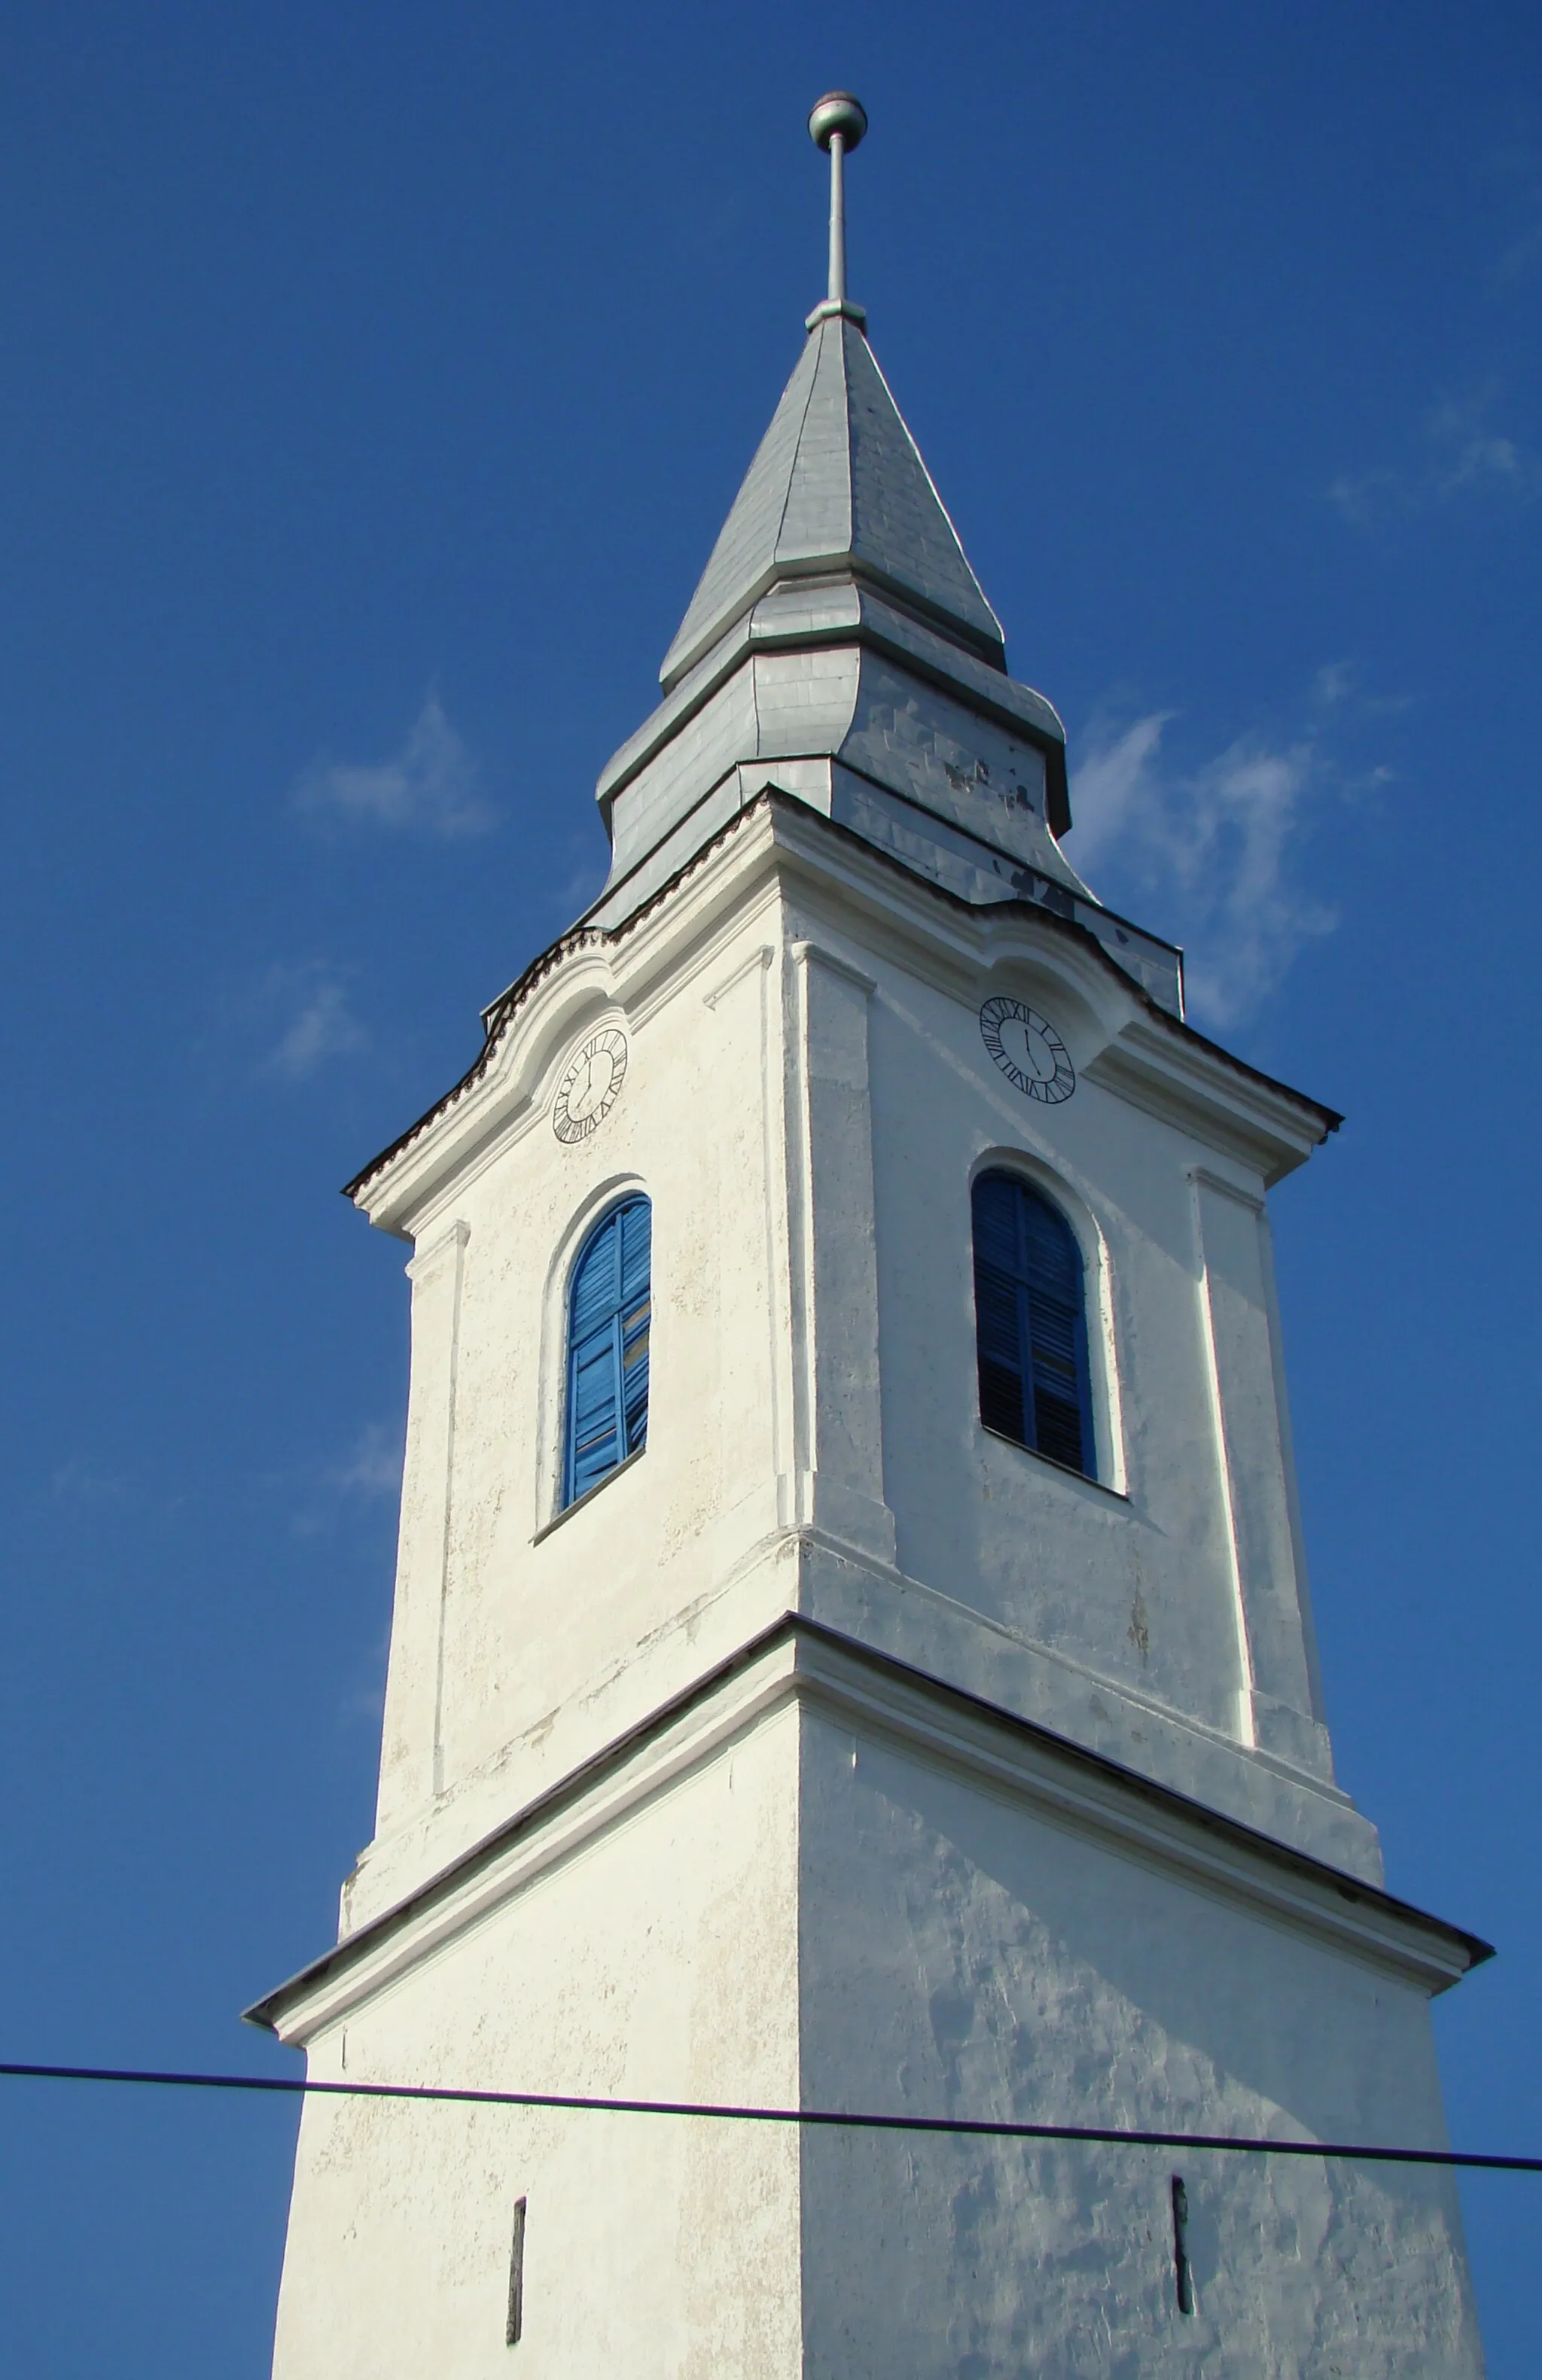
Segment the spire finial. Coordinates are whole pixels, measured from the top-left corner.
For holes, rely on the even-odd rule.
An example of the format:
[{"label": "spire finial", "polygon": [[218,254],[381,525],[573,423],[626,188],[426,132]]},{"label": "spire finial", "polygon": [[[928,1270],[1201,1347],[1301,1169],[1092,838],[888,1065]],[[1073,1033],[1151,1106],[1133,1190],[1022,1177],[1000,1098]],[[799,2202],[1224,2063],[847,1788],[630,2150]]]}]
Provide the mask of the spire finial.
[{"label": "spire finial", "polygon": [[842,314],[860,323],[866,320],[863,310],[849,303],[846,293],[844,183],[844,157],[858,145],[867,130],[868,118],[859,101],[848,91],[828,92],[816,103],[809,116],[809,131],[816,145],[829,153],[831,173],[828,296],[809,318],[809,328],[831,314]]}]

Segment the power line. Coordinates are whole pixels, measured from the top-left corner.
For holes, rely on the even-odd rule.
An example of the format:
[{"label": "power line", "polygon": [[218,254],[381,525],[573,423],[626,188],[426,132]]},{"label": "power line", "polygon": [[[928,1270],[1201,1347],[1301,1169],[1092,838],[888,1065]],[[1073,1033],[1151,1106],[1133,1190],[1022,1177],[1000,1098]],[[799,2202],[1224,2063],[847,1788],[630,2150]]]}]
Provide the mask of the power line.
[{"label": "power line", "polygon": [[1083,2126],[594,2096],[450,2086],[353,2082],[179,2071],[0,2062],[0,2078],[187,2088],[279,2095],[426,2101],[561,2111],[679,2118],[807,2127],[1212,2151],[1542,2174],[1542,2157],[1110,2127]]}]

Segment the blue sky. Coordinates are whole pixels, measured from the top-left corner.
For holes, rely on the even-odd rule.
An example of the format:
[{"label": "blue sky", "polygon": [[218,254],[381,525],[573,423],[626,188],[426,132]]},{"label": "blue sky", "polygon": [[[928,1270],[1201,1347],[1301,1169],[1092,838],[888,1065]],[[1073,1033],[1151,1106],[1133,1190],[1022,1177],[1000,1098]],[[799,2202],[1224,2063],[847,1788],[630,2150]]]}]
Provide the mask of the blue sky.
[{"label": "blue sky", "polygon": [[[402,1253],[343,1205],[336,1187],[463,1069],[482,1006],[586,904],[604,874],[594,775],[651,704],[655,670],[822,292],[824,183],[802,119],[822,89],[857,88],[874,128],[851,174],[852,291],[1025,677],[1067,718],[1081,820],[1067,848],[1108,900],[1188,945],[1197,1022],[1350,1117],[1275,1210],[1308,1539],[1340,1777],[1383,1830],[1392,1888],[1490,1937],[1502,1955],[1438,2011],[1451,2130],[1461,2144],[1542,2151],[1534,1818],[1538,1791],[1536,1028],[1538,528],[1542,526],[1542,26],[1524,6],[228,6],[16,4],[0,38],[0,728],[7,1272],[3,1491],[4,2055],[290,2070],[235,2012],[331,1938],[338,1883],[369,1832],[407,1351]],[[265,2373],[293,2127],[286,2107],[3,2086],[0,2338],[29,2375]],[[1531,2373],[1542,2182],[1473,2186],[1470,2239],[1495,2380]]]}]

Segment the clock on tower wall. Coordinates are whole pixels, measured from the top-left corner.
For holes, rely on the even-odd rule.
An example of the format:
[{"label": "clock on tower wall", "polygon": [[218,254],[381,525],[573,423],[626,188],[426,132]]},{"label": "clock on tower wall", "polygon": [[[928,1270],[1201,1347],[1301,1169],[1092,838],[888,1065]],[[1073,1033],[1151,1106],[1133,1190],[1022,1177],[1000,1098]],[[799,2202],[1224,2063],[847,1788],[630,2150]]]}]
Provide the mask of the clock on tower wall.
[{"label": "clock on tower wall", "polygon": [[589,1037],[576,1052],[559,1080],[552,1111],[553,1129],[559,1141],[575,1145],[591,1137],[620,1096],[630,1061],[627,1038],[620,1027],[609,1026]]},{"label": "clock on tower wall", "polygon": [[1056,1106],[1071,1097],[1076,1087],[1076,1074],[1066,1044],[1053,1022],[1022,1000],[993,995],[979,1011],[981,1036],[993,1062],[1027,1099],[1042,1105]]}]

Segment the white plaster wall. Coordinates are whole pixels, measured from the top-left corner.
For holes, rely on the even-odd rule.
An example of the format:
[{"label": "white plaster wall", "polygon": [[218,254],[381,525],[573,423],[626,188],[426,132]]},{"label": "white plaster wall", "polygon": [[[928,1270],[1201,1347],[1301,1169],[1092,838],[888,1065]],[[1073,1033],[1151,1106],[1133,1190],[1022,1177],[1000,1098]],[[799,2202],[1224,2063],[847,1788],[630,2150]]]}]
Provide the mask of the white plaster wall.
[{"label": "white plaster wall", "polygon": [[[775,1452],[767,1382],[778,1303],[767,1228],[766,1062],[769,1015],[764,922],[750,921],[661,1007],[627,1014],[598,997],[555,1029],[540,1092],[520,1129],[452,1191],[422,1234],[425,1246],[459,1232],[455,1446],[447,1499],[444,1431],[428,1427],[447,1390],[449,1290],[417,1290],[412,1410],[426,1416],[410,1434],[381,1818],[383,1837],[423,1815],[427,1775],[452,1799],[471,1777],[540,1747],[557,1715],[626,1670],[642,1646],[708,1592],[721,1567],[712,1531],[721,1513],[761,1488],[765,1500],[742,1524],[753,1532],[775,1523]],[[564,1287],[581,1234],[616,1196],[639,1187],[655,1202],[651,1419],[646,1452],[543,1536],[559,1504]],[[623,1024],[630,1050],[625,1087],[599,1132],[574,1148],[556,1140],[549,1101],[571,1049],[601,1022]],[[599,1728],[614,1733],[663,1698],[643,1668]],[[532,1790],[528,1776],[515,1778],[503,1806]],[[431,1590],[442,1585],[442,1610],[424,1614]],[[592,1730],[570,1758],[598,1748]]]},{"label": "white plaster wall", "polygon": [[[425,2104],[315,2098],[302,2118],[275,2345],[275,2380],[488,2380],[514,2370],[525,2380],[618,2373],[672,2380],[770,2379],[800,2371],[797,2135],[778,2128]],[[361,2006],[312,2044],[312,2076],[673,2099],[793,2102],[797,2095],[796,1888],[798,1718],[786,1709]],[[505,2330],[512,2209],[528,2198],[523,2338],[510,2355]]]},{"label": "white plaster wall", "polygon": [[[526,1088],[497,1131],[472,1136],[419,1203],[411,1408],[377,1840],[345,1894],[345,1928],[373,1914],[789,1608],[802,1608],[1359,1871],[1376,1871],[1375,1839],[1331,1788],[1301,1609],[1270,1297],[1262,1257],[1200,1233],[1195,1173],[1229,1174],[1256,1242],[1260,1175],[1087,1073],[1135,1004],[1087,959],[1070,966],[1048,925],[1013,924],[1010,963],[974,965],[927,942],[934,896],[915,892],[908,940],[848,899],[781,872],[763,819],[741,821],[744,846],[678,890],[615,953],[581,950],[531,1000],[499,1063]],[[977,1415],[969,1213],[971,1171],[1002,1154],[1035,1172],[1083,1232],[1093,1296],[1100,1482],[1082,1482],[983,1432]],[[615,1195],[638,1186],[654,1199],[654,1328],[648,1450],[557,1526],[564,1280],[581,1232]],[[993,1068],[978,1034],[978,1002],[998,990],[1025,991],[1061,1026],[1083,1078],[1059,1109],[1033,1107]],[[569,1148],[552,1135],[550,1102],[571,1051],[602,1023],[624,1027],[630,1059],[621,1097],[591,1139]],[[843,845],[831,866],[875,871]]]},{"label": "white plaster wall", "polygon": [[425,1233],[408,1269],[412,1285],[411,1372],[399,1524],[398,1571],[377,1803],[377,1828],[389,1828],[399,1813],[419,1807],[440,1790],[436,1726],[455,1456],[454,1439],[466,1227],[458,1218],[437,1233]]},{"label": "white plaster wall", "polygon": [[[800,1853],[800,1992],[804,2103],[970,2117],[1445,2144],[1426,2002],[1414,1985],[1059,1827],[906,1752],[814,1713],[805,1717]],[[1480,2374],[1482,2362],[1451,2176],[1435,2171],[1072,2144],[998,2143],[814,2131],[802,2141],[805,2369],[809,2380],[926,2380],[1031,2371],[1077,2380],[1202,2371],[1235,2380],[1373,2380]],[[1174,2170],[1185,2176],[1198,2312],[1187,2320],[1176,2309],[1169,2189]]]},{"label": "white plaster wall", "polygon": [[[1225,1732],[1237,1729],[1240,1686],[1235,1586],[1211,1418],[1189,1170],[1201,1152],[1178,1131],[1085,1080],[1061,1106],[1036,1108],[994,1067],[981,1039],[976,999],[959,999],[881,967],[873,1024],[874,1117],[886,1458],[904,1571],[1038,1642]],[[978,1420],[970,1197],[973,1173],[995,1162],[1045,1189],[1077,1229],[1086,1264],[1099,1485],[1092,1486],[987,1433]],[[1018,980],[978,988],[1032,993],[1075,1045],[1079,1035],[1064,997]]]},{"label": "white plaster wall", "polygon": [[[1118,1797],[1071,1806],[1004,1771],[988,1730],[942,1755],[924,1694],[879,1708],[835,1682],[767,1693],[748,1674],[531,1830],[506,1886],[403,1963],[320,1979],[285,2024],[322,2079],[1444,2144],[1426,2000],[1406,1969],[1352,1946],[1332,1908],[1316,1932],[1286,1885],[1269,1913],[1211,1858],[1123,1834]],[[1032,2370],[1083,2380],[1197,2370],[1242,2380],[1477,2379],[1482,2368],[1450,2176],[1341,2163],[850,2132],[655,2118],[316,2098],[302,2115],[274,2380],[476,2380],[511,2369],[545,2380],[613,2370],[706,2380],[928,2380]],[[512,2368],[503,2334],[513,2206],[528,2200],[524,2333]],[[1184,2173],[1198,2313],[1184,2319],[1174,2302],[1169,2184]]]},{"label": "white plaster wall", "polygon": [[[1313,1708],[1259,1231],[1263,1181],[1238,1172],[1235,1192],[1195,1174],[1219,1161],[1200,1139],[1083,1076],[1071,1099],[1050,1109],[1028,1100],[993,1066],[979,1034],[978,1002],[997,990],[1031,998],[1058,1024],[1083,1068],[1107,1038],[1107,1028],[1067,987],[1022,965],[981,974],[964,989],[936,985],[869,947],[872,1166],[883,1404],[883,1467],[903,1572],[1082,1668],[1077,1730],[1097,1722],[1099,1677],[1246,1744],[1254,1742],[1254,1683],[1280,1713],[1273,1750],[1310,1774],[1330,1779],[1327,1740]],[[1099,1480],[1091,1485],[986,1432],[978,1420],[970,1202],[973,1174],[992,1163],[1017,1169],[1054,1197],[1079,1233],[1086,1265]],[[1205,1286],[1219,1262],[1226,1266],[1218,1375]],[[1196,1195],[1213,1214],[1208,1273],[1197,1227]],[[1237,1451],[1226,1463],[1217,1428],[1218,1407]]]}]

